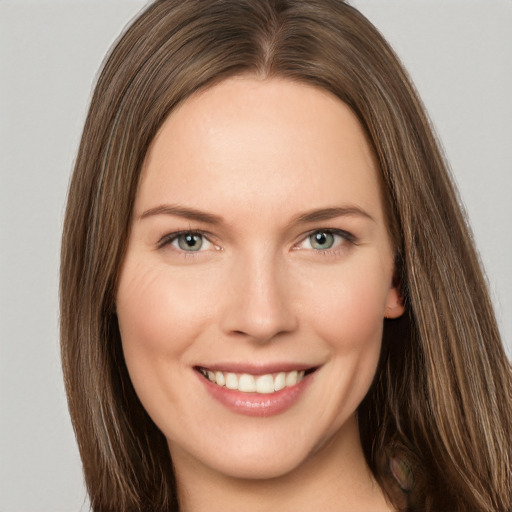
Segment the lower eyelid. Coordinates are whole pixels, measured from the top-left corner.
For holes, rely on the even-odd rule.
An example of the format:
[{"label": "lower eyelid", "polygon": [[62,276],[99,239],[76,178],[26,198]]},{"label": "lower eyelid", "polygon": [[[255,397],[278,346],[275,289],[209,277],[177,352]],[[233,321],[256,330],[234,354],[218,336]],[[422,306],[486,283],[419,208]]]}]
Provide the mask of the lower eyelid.
[{"label": "lower eyelid", "polygon": [[[170,233],[160,238],[156,245],[158,249],[169,245],[175,247],[179,252],[183,250],[175,246],[181,236],[188,235],[200,236],[202,238],[203,242],[212,243],[207,236],[203,233],[196,231],[182,231],[178,232]],[[188,252],[194,252],[193,250]]]},{"label": "lower eyelid", "polygon": [[336,251],[340,249],[340,247],[346,244],[356,244],[356,238],[350,233],[343,231],[344,230],[329,229],[318,229],[310,232],[294,247],[299,249],[302,244],[309,241],[310,237],[316,233],[329,233],[333,235],[336,239],[333,247],[328,248],[324,249],[315,249],[311,247],[306,248],[315,252],[322,253],[331,253]]},{"label": "lower eyelid", "polygon": [[[206,233],[198,231],[186,231],[174,232],[164,236],[157,242],[157,248],[162,248],[168,245],[172,246],[177,252],[185,253],[190,255],[196,253],[204,252],[213,248],[216,250],[222,250],[221,247],[214,243]],[[341,249],[343,245],[350,244],[357,245],[357,240],[355,236],[348,232],[342,230],[330,229],[317,229],[304,236],[301,241],[294,245],[293,249],[300,250],[302,244],[309,240],[313,234],[321,232],[331,233],[337,239],[332,247],[324,249],[314,249],[312,246],[306,249],[323,254],[335,253]],[[201,236],[203,241],[203,245],[198,251],[187,251],[175,245],[180,237],[188,234]],[[206,248],[203,247],[206,243]]]}]

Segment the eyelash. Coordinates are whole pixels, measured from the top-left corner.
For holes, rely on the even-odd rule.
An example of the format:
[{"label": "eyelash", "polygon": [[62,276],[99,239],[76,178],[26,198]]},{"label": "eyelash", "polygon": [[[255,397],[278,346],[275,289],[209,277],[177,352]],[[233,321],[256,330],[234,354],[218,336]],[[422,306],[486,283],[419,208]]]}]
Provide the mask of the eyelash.
[{"label": "eyelash", "polygon": [[[301,250],[299,246],[311,239],[314,234],[323,234],[330,235],[341,238],[342,241],[334,242],[335,246],[324,249],[315,249],[311,247],[307,249],[319,254],[326,255],[334,255],[344,249],[345,241],[353,245],[357,245],[357,239],[353,234],[344,230],[328,228],[321,228],[310,231],[302,236],[299,242],[294,245],[293,250]],[[161,249],[178,241],[181,236],[185,235],[202,237],[203,245],[205,240],[216,249],[220,251],[220,247],[216,246],[209,238],[210,234],[200,230],[183,230],[165,235],[157,242],[157,248]],[[186,257],[194,257],[199,253],[203,252],[202,247],[196,251],[188,251],[174,246],[174,250]]]},{"label": "eyelash", "polygon": [[307,249],[324,256],[333,255],[337,255],[339,252],[347,249],[346,244],[357,245],[357,239],[353,234],[344,230],[329,228],[320,228],[309,232],[303,237],[299,243],[295,245],[295,250],[300,250],[300,248],[296,246],[309,242],[311,247],[311,239],[314,235],[329,235],[341,239],[333,242],[333,246],[325,249],[316,249],[313,247]]},{"label": "eyelash", "polygon": [[[201,237],[203,241],[205,240],[213,246],[218,248],[209,238],[209,233],[198,230],[184,230],[182,231],[174,232],[166,235],[159,240],[157,244],[158,249],[162,248],[168,245],[173,245],[174,242],[178,241],[180,236],[186,235],[193,236],[197,236]],[[204,252],[200,250],[196,251],[187,251],[175,246],[175,250],[180,253],[182,253],[187,256],[192,255],[199,252]]]}]

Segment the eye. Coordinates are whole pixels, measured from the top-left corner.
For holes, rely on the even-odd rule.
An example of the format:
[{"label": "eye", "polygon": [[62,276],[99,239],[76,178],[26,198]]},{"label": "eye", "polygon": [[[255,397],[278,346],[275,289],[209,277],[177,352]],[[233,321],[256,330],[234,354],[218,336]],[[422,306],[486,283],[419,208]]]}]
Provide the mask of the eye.
[{"label": "eye", "polygon": [[309,234],[298,246],[299,249],[312,249],[316,251],[328,251],[332,249],[335,249],[346,242],[355,242],[354,236],[349,233],[341,230],[321,229],[322,230],[317,230]]},{"label": "eye", "polygon": [[174,241],[180,249],[186,251],[195,252],[201,250],[204,242],[203,236],[199,234],[195,233],[183,233],[185,234],[178,235]]},{"label": "eye", "polygon": [[318,250],[323,250],[332,248],[335,243],[335,237],[333,233],[328,231],[317,231],[309,236],[309,241],[313,249]]},{"label": "eye", "polygon": [[162,247],[166,245],[170,245],[175,249],[179,251],[190,252],[188,253],[204,251],[211,249],[213,245],[203,234],[199,232],[188,231],[184,232],[174,233],[166,236],[158,243],[159,247]]}]

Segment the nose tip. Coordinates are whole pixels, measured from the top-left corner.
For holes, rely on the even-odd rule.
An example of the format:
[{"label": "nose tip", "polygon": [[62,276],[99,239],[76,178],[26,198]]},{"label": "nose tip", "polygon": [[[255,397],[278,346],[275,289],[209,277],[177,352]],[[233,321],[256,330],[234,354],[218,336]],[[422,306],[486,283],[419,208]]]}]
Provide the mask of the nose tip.
[{"label": "nose tip", "polygon": [[297,319],[293,311],[293,306],[291,302],[291,289],[284,273],[273,267],[260,265],[256,268],[246,265],[236,273],[226,303],[223,316],[223,329],[226,333],[240,337],[244,337],[261,344],[266,343],[281,335],[294,331],[297,327]]}]

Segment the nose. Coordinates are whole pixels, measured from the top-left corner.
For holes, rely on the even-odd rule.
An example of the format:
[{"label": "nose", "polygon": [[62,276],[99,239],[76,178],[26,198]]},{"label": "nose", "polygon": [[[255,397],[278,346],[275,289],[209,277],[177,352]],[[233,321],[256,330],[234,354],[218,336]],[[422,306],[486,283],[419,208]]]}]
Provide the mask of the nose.
[{"label": "nose", "polygon": [[264,344],[284,334],[293,332],[297,327],[297,320],[292,303],[293,293],[293,285],[289,281],[283,267],[271,256],[253,256],[245,258],[241,258],[231,267],[229,277],[229,284],[226,288],[226,296],[224,302],[221,322],[223,331],[232,336],[244,337],[256,343]]}]

